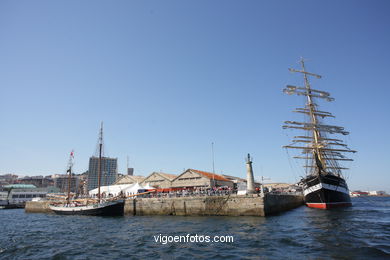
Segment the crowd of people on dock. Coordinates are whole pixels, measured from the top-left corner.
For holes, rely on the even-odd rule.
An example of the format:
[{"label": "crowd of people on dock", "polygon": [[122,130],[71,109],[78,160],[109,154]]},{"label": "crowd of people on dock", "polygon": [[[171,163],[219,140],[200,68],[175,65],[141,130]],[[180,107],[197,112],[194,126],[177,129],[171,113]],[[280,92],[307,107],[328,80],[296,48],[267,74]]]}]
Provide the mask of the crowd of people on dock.
[{"label": "crowd of people on dock", "polygon": [[[191,187],[187,188],[175,189],[162,189],[144,190],[140,190],[136,193],[122,192],[122,190],[119,194],[115,194],[103,192],[101,195],[101,199],[110,199],[114,197],[123,198],[139,197],[140,198],[163,198],[182,197],[215,196],[228,196],[234,194],[241,194],[237,188],[233,188],[226,186],[220,187]],[[294,194],[301,191],[292,190],[272,189],[268,189],[266,186],[263,190],[264,194],[268,193],[277,194]],[[72,199],[81,198],[97,198],[97,194],[89,195],[84,195],[78,194]],[[261,191],[258,186],[255,190],[255,194],[261,195]]]},{"label": "crowd of people on dock", "polygon": [[144,197],[179,197],[200,196],[220,196],[227,195],[231,194],[235,192],[234,190],[228,187],[221,187],[207,188],[199,187],[201,188],[188,189],[184,189],[172,191],[164,192],[158,192],[160,191],[149,193],[150,194],[145,194]]},{"label": "crowd of people on dock", "polygon": [[[238,190],[230,187],[224,186],[220,187],[214,187],[210,188],[203,187],[199,187],[184,189],[177,190],[161,191],[158,190],[152,191],[150,193],[139,196],[142,197],[148,198],[177,197],[182,197],[205,196],[225,196],[238,193]],[[257,187],[256,192],[258,194],[260,193],[260,189],[258,188]],[[265,188],[265,192],[269,192],[267,188]]]},{"label": "crowd of people on dock", "polygon": [[[214,187],[208,188],[204,187],[188,188],[178,190],[174,190],[162,191],[156,190],[140,196],[138,197],[154,198],[169,197],[167,198],[174,197],[182,197],[205,196],[225,196],[239,193],[238,189],[234,189],[226,186],[220,187]],[[293,195],[300,194],[303,190],[291,189],[270,189],[264,186],[263,190],[263,194],[269,193],[274,194],[288,194]],[[255,190],[255,194],[261,195],[261,191],[258,186]]]}]

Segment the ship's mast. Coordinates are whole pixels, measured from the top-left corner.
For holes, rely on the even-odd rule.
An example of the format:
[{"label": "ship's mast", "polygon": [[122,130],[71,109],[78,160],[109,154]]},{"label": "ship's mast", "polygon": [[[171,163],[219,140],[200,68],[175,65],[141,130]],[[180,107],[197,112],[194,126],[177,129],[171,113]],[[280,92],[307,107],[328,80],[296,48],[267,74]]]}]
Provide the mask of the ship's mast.
[{"label": "ship's mast", "polygon": [[[311,132],[311,136],[295,136],[294,144],[297,143],[306,143],[308,146],[298,146],[292,145],[284,146],[284,148],[289,148],[302,149],[307,155],[312,154],[312,165],[306,165],[305,167],[318,169],[315,174],[325,173],[327,170],[331,170],[337,174],[340,174],[340,170],[345,168],[339,166],[337,161],[341,160],[348,161],[352,161],[341,154],[344,152],[357,152],[347,148],[347,145],[342,144],[342,140],[330,138],[327,138],[326,133],[347,135],[349,134],[343,127],[331,125],[325,125],[320,122],[319,117],[323,118],[328,117],[334,117],[331,113],[324,111],[317,110],[317,105],[312,98],[320,98],[329,101],[333,101],[333,99],[328,92],[312,89],[307,76],[314,76],[320,80],[321,76],[313,73],[307,72],[303,58],[301,58],[300,62],[302,70],[288,69],[292,72],[302,73],[304,78],[304,87],[300,87],[288,85],[284,92],[288,94],[294,94],[306,96],[307,100],[305,108],[297,108],[294,112],[302,113],[309,116],[309,122],[285,121],[286,125],[282,128],[289,128],[300,129]],[[307,157],[293,157],[299,159],[309,159],[308,155]],[[345,149],[334,148],[332,146],[341,146]]]},{"label": "ship's mast", "polygon": [[[310,94],[312,94],[310,84],[306,73],[305,67],[304,60],[302,57],[300,61],[302,67],[302,71],[304,78],[304,83],[308,94],[307,97],[308,103],[307,101],[307,106],[309,110],[309,114],[311,121],[313,125],[317,125],[318,121],[317,116],[314,112],[316,110],[315,105]],[[322,166],[320,168],[325,167],[325,162],[322,157],[322,155],[319,149],[319,142],[320,134],[317,128],[314,127],[312,130],[314,139],[314,145],[318,159],[320,162]],[[317,79],[322,77],[320,75],[316,75]]]},{"label": "ship's mast", "polygon": [[101,182],[102,168],[101,165],[102,157],[103,139],[103,123],[102,121],[101,125],[99,137],[99,152],[98,169],[98,201],[100,204],[101,198],[101,192],[100,194]]}]

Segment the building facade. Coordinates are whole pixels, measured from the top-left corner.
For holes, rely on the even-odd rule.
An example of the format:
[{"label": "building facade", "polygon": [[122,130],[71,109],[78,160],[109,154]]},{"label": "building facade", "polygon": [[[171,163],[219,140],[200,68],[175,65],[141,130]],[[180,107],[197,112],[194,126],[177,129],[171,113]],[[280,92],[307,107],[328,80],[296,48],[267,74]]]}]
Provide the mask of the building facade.
[{"label": "building facade", "polygon": [[129,175],[133,176],[134,174],[134,168],[127,168],[127,175]]},{"label": "building facade", "polygon": [[226,187],[226,186],[233,189],[234,185],[232,181],[220,175],[207,172],[192,169],[188,169],[183,173],[176,177],[172,182],[171,187],[174,188],[194,188],[201,187],[205,188],[220,187]]},{"label": "building facade", "polygon": [[[222,174],[222,176],[229,180],[233,182],[234,186],[234,189],[238,189],[239,185],[241,187],[245,187],[246,190],[247,184],[247,180],[243,178],[233,176],[229,175]],[[255,181],[254,184],[255,188],[260,188],[260,183]]]},{"label": "building facade", "polygon": [[0,186],[3,185],[12,184],[17,183],[18,177],[18,175],[12,174],[3,174],[5,175],[0,175]]},{"label": "building facade", "polygon": [[[102,157],[101,164],[101,177],[100,182],[102,187],[103,186],[112,185],[117,179],[117,158]],[[87,183],[88,191],[92,190],[98,187],[98,170],[99,158],[97,157],[90,157],[89,163],[88,178]]]},{"label": "building facade", "polygon": [[177,177],[176,175],[158,172],[153,172],[142,181],[141,184],[143,186],[148,184],[158,189],[172,188],[171,187],[171,183],[173,179]]},{"label": "building facade", "polygon": [[[65,175],[56,175],[54,179],[54,186],[58,188],[60,191],[61,192],[66,193],[68,190],[69,177],[68,174],[63,174]],[[79,177],[73,174],[72,175],[70,181],[70,191],[75,193],[79,193],[80,192],[79,187]]]},{"label": "building facade", "polygon": [[118,179],[114,184],[129,184],[140,183],[144,181],[145,177],[143,176],[125,175]]},{"label": "building facade", "polygon": [[54,185],[54,181],[52,177],[51,179],[51,176],[25,176],[27,177],[19,178],[17,182],[21,184],[31,184],[39,188],[48,187],[48,186],[52,186]]}]

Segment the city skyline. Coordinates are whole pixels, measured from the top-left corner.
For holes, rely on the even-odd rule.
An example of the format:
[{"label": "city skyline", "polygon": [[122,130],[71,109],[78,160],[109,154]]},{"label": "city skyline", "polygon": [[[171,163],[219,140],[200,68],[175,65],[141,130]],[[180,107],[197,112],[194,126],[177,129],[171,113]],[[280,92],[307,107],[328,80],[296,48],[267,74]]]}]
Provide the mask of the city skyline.
[{"label": "city skyline", "polygon": [[105,124],[105,156],[118,158],[118,172],[126,174],[128,155],[135,174],[146,176],[155,171],[179,174],[190,168],[212,172],[212,142],[215,150],[215,173],[245,177],[245,158],[248,153],[252,155],[255,178],[267,177],[276,182],[297,182],[304,172],[281,146],[288,145],[296,132],[281,129],[285,120],[302,119],[290,111],[305,104],[303,98],[286,96],[282,91],[287,84],[296,85],[302,84],[302,77],[289,72],[287,68],[299,68],[298,60],[302,56],[307,59],[307,70],[324,76],[319,80],[311,80],[314,88],[329,91],[336,100],[329,103],[319,102],[319,107],[334,114],[336,119],[328,120],[329,124],[343,126],[351,133],[346,139],[350,148],[358,151],[352,163],[343,164],[351,169],[345,173],[350,190],[390,190],[390,174],[385,164],[390,143],[383,130],[390,126],[390,107],[387,75],[390,67],[389,2],[352,1],[317,3],[309,1],[278,1],[274,2],[202,1],[193,2],[167,1],[130,2],[118,0],[115,4],[96,1],[57,3],[52,2],[2,1],[0,5],[0,80],[1,103],[0,108],[2,142],[1,147],[0,174],[12,173],[30,175],[65,174],[70,150],[75,149],[75,173],[82,173],[88,169],[88,158],[94,155],[100,122]]}]

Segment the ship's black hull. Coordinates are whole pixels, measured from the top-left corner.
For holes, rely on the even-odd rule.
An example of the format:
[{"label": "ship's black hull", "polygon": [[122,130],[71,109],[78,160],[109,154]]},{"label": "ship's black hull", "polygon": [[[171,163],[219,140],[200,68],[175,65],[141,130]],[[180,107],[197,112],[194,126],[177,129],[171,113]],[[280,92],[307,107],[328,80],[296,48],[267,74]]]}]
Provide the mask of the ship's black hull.
[{"label": "ship's black hull", "polygon": [[352,205],[349,193],[348,187],[344,179],[340,177],[332,175],[322,175],[318,176],[309,176],[301,181],[304,185],[304,194],[305,202],[308,207],[324,209],[328,209],[340,207],[346,207]]},{"label": "ship's black hull", "polygon": [[91,209],[79,209],[76,207],[72,210],[57,210],[52,208],[53,212],[59,215],[77,215],[98,216],[123,216],[124,214],[124,203],[123,201],[110,205],[98,207]]}]

